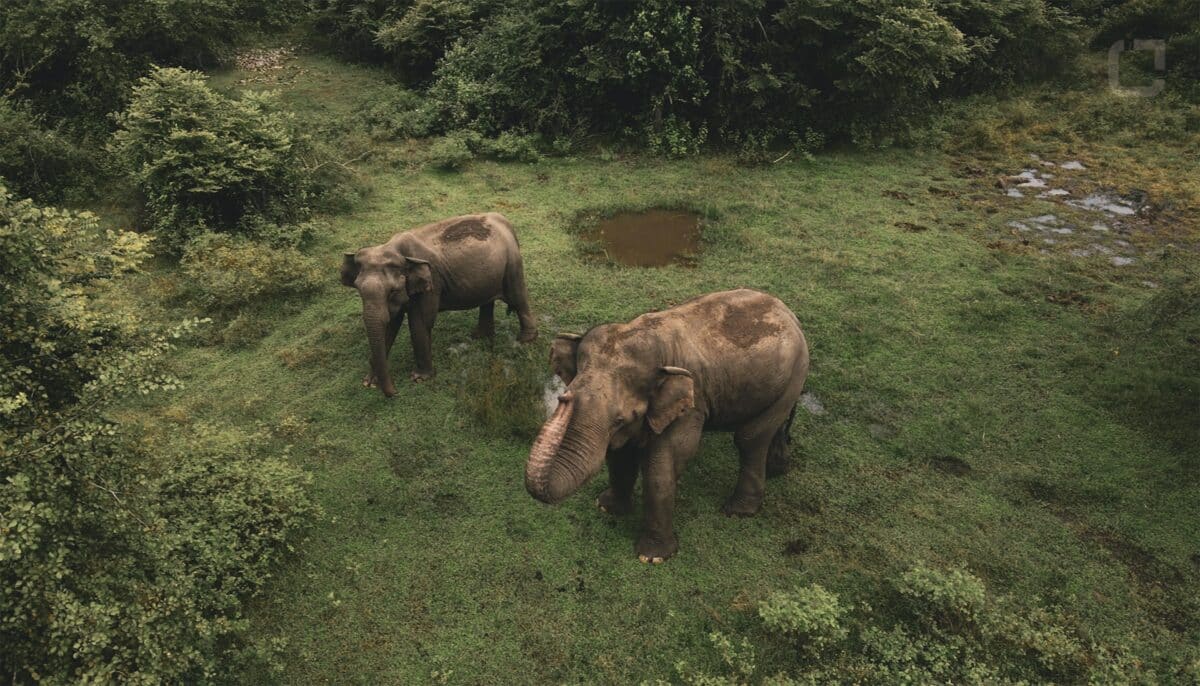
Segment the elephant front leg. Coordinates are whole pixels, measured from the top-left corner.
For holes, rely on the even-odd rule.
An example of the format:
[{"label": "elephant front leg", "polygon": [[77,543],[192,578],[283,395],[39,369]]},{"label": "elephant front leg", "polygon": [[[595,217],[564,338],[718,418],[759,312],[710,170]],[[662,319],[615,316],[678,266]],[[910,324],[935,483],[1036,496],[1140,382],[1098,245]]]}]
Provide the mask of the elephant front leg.
[{"label": "elephant front leg", "polygon": [[[385,337],[385,357],[390,357],[390,352],[404,320],[404,313],[402,309],[399,314],[388,322]],[[362,380],[362,386],[372,388],[377,386],[378,380],[373,371],[369,370]]]},{"label": "elephant front leg", "polygon": [[632,509],[632,497],[639,467],[636,450],[625,448],[620,450],[610,451],[606,457],[608,468],[610,485],[598,498],[596,504],[601,511],[616,516],[628,514]]},{"label": "elephant front leg", "polygon": [[433,378],[435,374],[432,361],[432,333],[433,325],[437,310],[433,312],[424,312],[419,315],[415,313],[410,314],[409,319],[410,332],[416,368],[410,375],[411,380],[417,383]]},{"label": "elephant front leg", "polygon": [[642,465],[644,508],[644,529],[634,549],[641,561],[658,564],[673,556],[678,551],[678,544],[673,527],[673,519],[677,480],[683,468],[695,453],[698,447],[704,421],[696,412],[689,412],[671,424],[663,434],[652,440]]}]

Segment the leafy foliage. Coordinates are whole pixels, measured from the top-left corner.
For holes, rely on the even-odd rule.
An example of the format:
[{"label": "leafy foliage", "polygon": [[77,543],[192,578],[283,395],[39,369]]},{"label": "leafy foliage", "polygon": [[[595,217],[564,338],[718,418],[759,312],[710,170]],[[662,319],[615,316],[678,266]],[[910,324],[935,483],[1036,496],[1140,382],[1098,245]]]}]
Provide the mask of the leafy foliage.
[{"label": "leafy foliage", "polygon": [[143,195],[148,222],[170,250],[177,251],[190,239],[207,231],[251,233],[261,224],[294,219],[305,214],[310,196],[298,158],[298,146],[287,116],[276,109],[270,96],[252,92],[237,100],[210,90],[201,74],[177,68],[159,68],[139,82],[129,108],[119,116],[112,149]]},{"label": "leafy foliage", "polygon": [[33,422],[42,412],[59,410],[77,401],[84,386],[117,362],[111,356],[126,343],[137,338],[138,321],[127,313],[93,297],[96,291],[104,289],[116,275],[132,269],[147,256],[148,239],[129,232],[102,232],[94,215],[40,207],[28,200],[18,201],[0,185],[0,252],[5,256],[0,266],[0,351],[5,366],[0,377],[0,410],[7,421]]},{"label": "leafy foliage", "polygon": [[0,6],[0,93],[31,99],[41,111],[57,116],[84,118],[103,129],[101,115],[118,109],[127,97],[130,85],[154,64],[208,66],[224,57],[237,42],[256,30],[284,26],[296,17],[303,4],[295,0],[162,0],[154,2],[90,2],[86,0],[8,0]]},{"label": "leafy foliage", "polygon": [[0,178],[6,179],[11,191],[22,197],[32,197],[39,200],[60,199],[66,189],[77,185],[97,168],[95,160],[58,127],[50,125],[45,117],[34,112],[28,103],[0,96]]},{"label": "leafy foliage", "polygon": [[316,261],[292,247],[274,247],[242,238],[217,234],[206,234],[189,243],[181,259],[181,268],[185,290],[198,305],[209,311],[230,311],[268,299],[309,292],[319,288],[329,279],[321,271]]},{"label": "leafy foliage", "polygon": [[145,683],[210,681],[232,672],[257,652],[242,640],[241,598],[260,589],[287,536],[315,512],[303,489],[308,477],[271,454],[261,437],[236,437],[218,447],[195,439],[174,452],[151,454],[136,434],[108,417],[112,404],[128,394],[175,388],[177,382],[158,368],[172,338],[195,326],[194,321],[167,333],[153,331],[111,297],[113,276],[132,269],[146,256],[146,238],[132,234],[100,231],[94,217],[17,202],[0,186],[0,244],[6,257],[0,277],[3,343],[0,347],[0,660],[12,681],[56,683],[103,682]]},{"label": "leafy foliage", "polygon": [[904,133],[929,107],[931,96],[984,89],[1054,73],[1080,46],[1083,25],[1073,10],[1045,0],[909,0],[903,1],[754,0],[687,5],[661,0],[638,3],[581,3],[574,0],[427,0],[399,3],[332,0],[324,6],[323,21],[357,40],[370,39],[381,60],[398,61],[400,77],[410,84],[430,84],[428,92],[449,129],[468,128],[487,136],[514,129],[541,133],[555,139],[594,134],[633,138],[668,156],[693,154],[710,139],[752,149],[789,147],[817,136],[852,137],[864,143],[887,142]]},{"label": "leafy foliage", "polygon": [[[837,596],[814,584],[788,592],[776,592],[758,606],[765,630],[795,647],[789,672],[755,680],[759,668],[752,645],[745,637],[739,642],[717,631],[709,637],[729,673],[716,675],[692,668],[684,661],[675,666],[685,684],[731,686],[755,682],[781,684],[859,683],[866,684],[919,683],[1154,683],[1157,677],[1151,668],[1118,647],[1092,644],[1066,613],[1038,607],[1023,609],[1014,599],[989,593],[981,580],[964,570],[940,571],[918,564],[894,580],[890,623],[881,623],[866,602],[853,616],[841,605]],[[1197,665],[1180,663],[1171,675],[1185,678]]]}]

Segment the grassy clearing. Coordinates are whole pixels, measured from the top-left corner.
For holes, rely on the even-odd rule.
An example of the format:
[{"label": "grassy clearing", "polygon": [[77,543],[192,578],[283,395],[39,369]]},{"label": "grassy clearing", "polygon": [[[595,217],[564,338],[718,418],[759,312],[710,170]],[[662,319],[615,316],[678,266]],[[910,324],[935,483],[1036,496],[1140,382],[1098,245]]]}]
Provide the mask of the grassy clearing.
[{"label": "grassy clearing", "polygon": [[[1200,639],[1199,452],[1176,433],[1158,431],[1104,383],[1122,374],[1124,335],[1113,316],[1135,312],[1158,291],[1144,284],[1181,271],[1180,258],[1156,253],[1127,267],[996,245],[1008,222],[1041,210],[1045,202],[1009,203],[984,175],[963,171],[967,154],[838,153],[751,170],[719,156],[682,161],[555,159],[533,164],[472,163],[461,173],[434,172],[403,163],[411,143],[380,149],[363,169],[374,191],[355,212],[334,218],[310,250],[328,270],[329,287],[277,316],[269,335],[239,348],[197,347],[181,350],[174,363],[188,388],[146,400],[131,410],[154,436],[183,432],[197,423],[267,428],[315,478],[313,490],[326,515],[252,612],[262,636],[285,638],[284,683],[534,683],[576,681],[618,683],[672,676],[676,659],[703,669],[720,665],[705,636],[714,629],[754,636],[754,605],[774,591],[814,581],[847,597],[870,597],[912,564],[966,566],[995,588],[1034,603],[1061,607],[1093,640],[1126,645],[1150,662],[1178,659]],[[747,285],[776,294],[798,313],[813,351],[809,387],[827,410],[796,417],[794,471],[769,484],[766,506],[756,519],[726,519],[717,510],[735,481],[735,453],[728,435],[710,434],[681,482],[677,514],[681,554],[663,567],[644,567],[632,553],[638,518],[610,519],[593,508],[603,476],[556,509],[529,499],[521,478],[531,430],[496,431],[495,404],[465,402],[464,379],[478,378],[514,406],[530,407],[541,390],[521,377],[526,351],[511,350],[516,318],[500,319],[494,349],[469,338],[474,313],[445,313],[435,329],[435,381],[403,387],[392,402],[358,385],[367,364],[357,296],[335,279],[341,253],[444,216],[484,210],[505,212],[521,237],[530,291],[543,333],[530,356],[542,360],[552,333],[635,316],[710,291]],[[694,267],[624,268],[586,258],[578,247],[578,220],[628,207],[698,207],[710,234]],[[287,67],[305,75],[277,80],[287,102],[307,103],[298,115],[328,122],[350,115],[357,91],[375,82],[374,73],[304,56]],[[789,664],[786,652],[768,641],[759,654],[768,674]],[[395,373],[412,367],[411,352],[403,336],[392,357]],[[498,361],[510,360],[518,380],[496,382]],[[1172,400],[1160,412],[1191,411]],[[1087,306],[1060,296],[1085,293]],[[1009,165],[998,153],[987,165]]]}]

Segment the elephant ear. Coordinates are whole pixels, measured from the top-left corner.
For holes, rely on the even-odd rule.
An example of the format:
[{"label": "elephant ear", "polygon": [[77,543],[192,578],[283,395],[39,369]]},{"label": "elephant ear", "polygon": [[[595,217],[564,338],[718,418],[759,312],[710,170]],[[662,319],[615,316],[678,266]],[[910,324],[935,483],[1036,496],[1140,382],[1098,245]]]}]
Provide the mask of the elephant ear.
[{"label": "elephant ear", "polygon": [[354,287],[360,269],[356,259],[356,252],[345,252],[340,270],[340,279],[342,284],[348,287]]},{"label": "elephant ear", "polygon": [[577,372],[577,351],[582,336],[570,333],[561,333],[556,336],[551,345],[550,360],[552,371],[566,384],[570,384]]},{"label": "elephant ear", "polygon": [[405,257],[406,263],[405,275],[406,279],[406,290],[410,296],[431,291],[433,286],[431,270],[429,262],[411,257]]},{"label": "elephant ear", "polygon": [[661,367],[659,371],[659,379],[656,387],[651,396],[647,416],[648,425],[656,434],[660,434],[675,420],[688,410],[694,407],[694,380],[690,371],[677,367]]}]

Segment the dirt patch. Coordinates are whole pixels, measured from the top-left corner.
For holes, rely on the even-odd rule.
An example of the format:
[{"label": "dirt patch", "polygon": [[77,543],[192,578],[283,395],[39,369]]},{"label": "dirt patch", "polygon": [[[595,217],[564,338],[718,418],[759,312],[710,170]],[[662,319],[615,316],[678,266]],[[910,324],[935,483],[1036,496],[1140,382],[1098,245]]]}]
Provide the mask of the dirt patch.
[{"label": "dirt patch", "polygon": [[915,233],[928,231],[928,227],[923,225],[910,222],[896,222],[895,226],[902,229],[907,232]]},{"label": "dirt patch", "polygon": [[961,459],[953,456],[936,456],[930,459],[930,466],[937,471],[946,474],[954,476],[966,476],[972,472],[972,468],[968,463]]},{"label": "dirt patch", "polygon": [[664,266],[698,253],[700,246],[700,231],[699,216],[693,213],[675,210],[652,209],[647,211],[621,213],[600,222],[590,234],[602,247],[610,259],[625,265],[644,267],[655,267]]},{"label": "dirt patch", "polygon": [[799,556],[805,554],[811,547],[811,541],[806,538],[798,538],[785,544],[783,554],[787,556]]},{"label": "dirt patch", "polygon": [[448,226],[443,231],[440,238],[441,242],[459,242],[467,239],[486,240],[491,236],[491,229],[478,219],[467,219]]},{"label": "dirt patch", "polygon": [[763,300],[741,307],[730,307],[725,310],[719,329],[723,337],[735,345],[743,348],[750,347],[762,339],[777,334],[781,329],[780,323],[768,318],[773,309],[773,302]]}]

